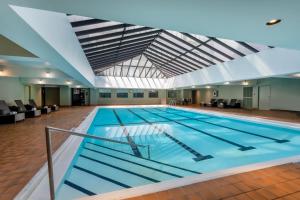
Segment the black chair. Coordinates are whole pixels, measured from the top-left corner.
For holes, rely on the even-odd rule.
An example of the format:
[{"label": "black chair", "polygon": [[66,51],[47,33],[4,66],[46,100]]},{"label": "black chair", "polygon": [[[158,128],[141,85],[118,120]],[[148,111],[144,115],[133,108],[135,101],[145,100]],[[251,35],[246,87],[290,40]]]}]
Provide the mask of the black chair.
[{"label": "black chair", "polygon": [[34,100],[33,99],[29,99],[29,104],[31,107],[36,109],[37,110],[41,110],[42,115],[43,114],[47,114],[51,113],[51,108],[47,106],[42,107],[38,107]]},{"label": "black chair", "polygon": [[230,103],[226,106],[229,108],[241,108],[241,101],[236,99],[231,99]]},{"label": "black chair", "polygon": [[23,100],[15,100],[15,102],[17,105],[19,109],[19,111],[25,113],[25,117],[28,118],[41,116],[41,110],[38,110],[29,105],[26,105],[26,108],[25,106],[22,101]]},{"label": "black chair", "polygon": [[25,119],[25,114],[23,113],[18,113],[14,111],[12,112],[9,108],[5,101],[1,100],[0,100],[0,124],[15,123],[19,121],[21,121]]},{"label": "black chair", "polygon": [[226,108],[227,106],[227,100],[221,99],[220,98],[217,102],[217,107],[222,108]]},{"label": "black chair", "polygon": [[217,105],[217,99],[212,98],[210,101],[210,103],[206,104],[206,106],[211,107],[216,107]]}]

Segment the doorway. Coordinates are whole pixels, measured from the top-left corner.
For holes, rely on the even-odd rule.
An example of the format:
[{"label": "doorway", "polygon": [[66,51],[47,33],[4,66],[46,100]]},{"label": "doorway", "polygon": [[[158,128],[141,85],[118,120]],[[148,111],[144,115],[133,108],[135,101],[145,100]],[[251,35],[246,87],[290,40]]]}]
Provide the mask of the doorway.
[{"label": "doorway", "polygon": [[90,90],[87,88],[72,88],[72,106],[80,106],[89,105],[90,103]]},{"label": "doorway", "polygon": [[270,101],[271,89],[269,85],[265,85],[267,86],[260,86],[259,89],[259,109],[262,110],[270,110]]},{"label": "doorway", "polygon": [[61,104],[60,103],[60,88],[58,87],[42,87],[42,106],[57,105]]},{"label": "doorway", "polygon": [[192,102],[190,103],[195,104],[197,103],[197,99],[196,94],[197,96],[197,90],[192,90]]}]

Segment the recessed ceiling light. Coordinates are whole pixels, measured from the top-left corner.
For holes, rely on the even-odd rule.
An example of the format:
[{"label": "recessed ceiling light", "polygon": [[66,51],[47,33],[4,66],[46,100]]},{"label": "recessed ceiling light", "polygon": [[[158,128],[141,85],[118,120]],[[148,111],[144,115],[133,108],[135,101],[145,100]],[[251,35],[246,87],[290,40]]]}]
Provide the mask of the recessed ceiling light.
[{"label": "recessed ceiling light", "polygon": [[211,86],[206,86],[206,88],[211,88]]},{"label": "recessed ceiling light", "polygon": [[67,86],[68,85],[71,85],[72,83],[72,82],[68,80],[69,81],[66,81]]},{"label": "recessed ceiling light", "polygon": [[51,73],[50,72],[46,72],[46,76],[47,78],[51,77]]},{"label": "recessed ceiling light", "polygon": [[38,82],[39,84],[43,84],[43,80],[41,78]]},{"label": "recessed ceiling light", "polygon": [[273,19],[269,21],[265,24],[268,26],[272,26],[281,22],[283,20],[279,19]]},{"label": "recessed ceiling light", "polygon": [[76,85],[76,88],[80,88],[81,86],[80,85]]},{"label": "recessed ceiling light", "polygon": [[195,86],[190,87],[193,88],[195,88]]},{"label": "recessed ceiling light", "polygon": [[231,83],[229,82],[225,82],[224,85],[229,85]]}]

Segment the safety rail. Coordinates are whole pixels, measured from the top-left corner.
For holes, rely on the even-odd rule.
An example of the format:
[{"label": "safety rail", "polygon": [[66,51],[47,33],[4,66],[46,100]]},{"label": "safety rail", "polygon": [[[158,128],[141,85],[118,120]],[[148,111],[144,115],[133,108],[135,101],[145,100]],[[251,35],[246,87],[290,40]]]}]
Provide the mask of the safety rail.
[{"label": "safety rail", "polygon": [[[51,200],[55,200],[55,193],[54,176],[53,167],[52,150],[51,133],[66,133],[70,135],[78,136],[80,137],[93,139],[110,142],[128,145],[132,145],[131,143],[125,142],[120,141],[92,135],[85,134],[74,131],[57,128],[48,126],[45,129],[46,142],[47,154],[48,174],[49,179],[50,197]],[[150,158],[150,145],[147,145],[133,144],[138,147],[147,148],[148,158]]]},{"label": "safety rail", "polygon": [[171,106],[176,106],[176,104],[177,100],[175,99],[170,99],[168,105]]}]

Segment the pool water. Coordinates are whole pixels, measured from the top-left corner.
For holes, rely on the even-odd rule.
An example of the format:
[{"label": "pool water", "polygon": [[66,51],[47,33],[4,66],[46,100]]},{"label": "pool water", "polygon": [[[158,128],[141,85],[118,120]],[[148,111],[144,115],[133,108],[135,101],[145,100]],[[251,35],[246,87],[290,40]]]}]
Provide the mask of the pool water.
[{"label": "pool water", "polygon": [[225,169],[292,156],[300,154],[300,130],[283,126],[258,123],[226,117],[222,117],[211,114],[189,111],[167,107],[149,107],[145,108],[140,107],[130,108],[99,108],[97,113],[87,133],[129,143],[129,145],[91,139],[85,139],[82,143],[57,192],[57,198],[67,200],[91,195],[104,193],[137,186],[155,183],[167,180]]}]

